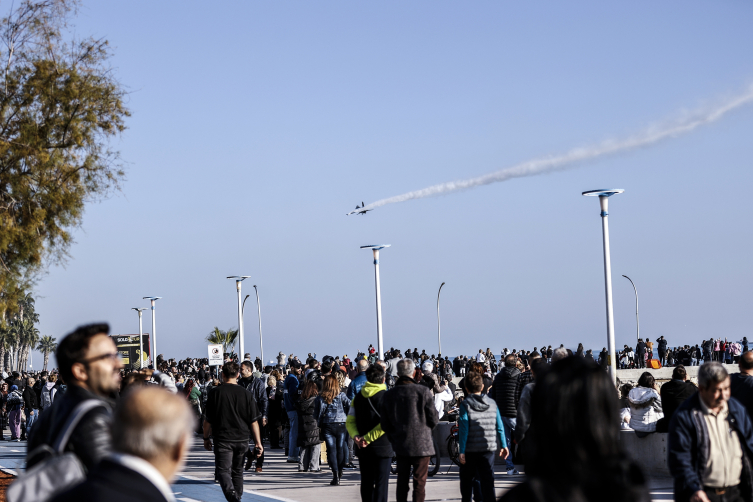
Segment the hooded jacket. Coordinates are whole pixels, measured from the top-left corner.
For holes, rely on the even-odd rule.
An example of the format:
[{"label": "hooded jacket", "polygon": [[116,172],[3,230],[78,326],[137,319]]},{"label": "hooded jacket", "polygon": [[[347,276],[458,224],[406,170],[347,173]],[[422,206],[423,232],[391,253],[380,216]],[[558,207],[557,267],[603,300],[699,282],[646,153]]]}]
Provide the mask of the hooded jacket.
[{"label": "hooded jacket", "polygon": [[346,421],[346,427],[351,437],[362,436],[368,444],[365,448],[356,448],[356,456],[372,454],[378,457],[390,458],[394,454],[388,438],[383,430],[380,422],[382,401],[387,389],[385,384],[378,384],[366,382],[359,392],[354,398],[351,404]]},{"label": "hooded jacket", "polygon": [[500,413],[495,402],[487,396],[483,395],[470,394],[463,402],[460,407],[458,422],[459,428],[459,453],[464,454],[468,452],[494,452],[507,447],[504,435],[504,429]]},{"label": "hooded jacket", "polygon": [[637,387],[630,390],[628,397],[631,415],[630,426],[633,430],[641,432],[656,432],[656,422],[664,416],[662,409],[661,398],[655,389],[643,387]]}]

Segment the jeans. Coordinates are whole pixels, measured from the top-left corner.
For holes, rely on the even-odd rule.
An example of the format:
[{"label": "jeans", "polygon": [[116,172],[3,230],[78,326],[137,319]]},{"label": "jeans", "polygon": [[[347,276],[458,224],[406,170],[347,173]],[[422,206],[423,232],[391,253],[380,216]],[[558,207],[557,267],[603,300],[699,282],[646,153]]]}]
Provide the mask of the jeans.
[{"label": "jeans", "polygon": [[[502,417],[502,420],[504,428],[504,432],[507,445],[513,445],[512,440],[514,436],[514,432],[516,427],[516,422],[517,418]],[[505,461],[506,463],[506,468],[509,470],[514,469],[514,465],[512,452],[512,448],[510,448],[510,453]]]},{"label": "jeans", "polygon": [[312,472],[316,472],[320,470],[321,443],[313,446],[301,447],[300,449],[299,470]]},{"label": "jeans", "polygon": [[322,428],[327,449],[327,457],[329,466],[334,474],[338,474],[347,462],[348,456],[348,451],[346,437],[346,428],[344,423],[328,423],[322,424]]},{"label": "jeans", "polygon": [[397,477],[396,498],[397,502],[407,502],[407,498],[409,490],[409,482],[411,467],[413,468],[413,502],[425,502],[425,487],[428,474],[428,468],[431,457],[415,457],[397,456]]},{"label": "jeans", "polygon": [[214,446],[216,469],[222,491],[227,501],[239,501],[243,493],[243,465],[244,457],[248,449],[248,442],[229,442],[215,441]]},{"label": "jeans", "polygon": [[40,411],[35,409],[34,410],[28,411],[26,413],[26,432],[27,436],[30,434],[31,428],[34,423],[39,415]]},{"label": "jeans", "polygon": [[296,445],[297,445],[298,428],[298,415],[297,411],[288,411],[287,414],[289,419],[290,425],[289,443],[288,450],[289,448],[288,459],[290,461],[298,461],[299,449]]},{"label": "jeans", "polygon": [[387,502],[388,498],[388,490],[391,462],[391,458],[387,457],[379,457],[370,452],[368,447],[359,451],[359,465],[361,477],[361,482],[360,493],[362,502]]},{"label": "jeans", "polygon": [[494,462],[495,456],[494,452],[465,452],[466,463],[460,465],[460,485],[461,497],[463,502],[470,502],[472,497],[473,490],[474,478],[480,483],[482,496],[482,500],[488,500],[492,501],[496,500],[494,485]]},{"label": "jeans", "polygon": [[715,489],[711,488],[704,487],[704,491],[708,497],[712,502],[743,502],[744,499],[741,495],[739,485],[732,487],[726,488],[725,493],[717,495]]}]

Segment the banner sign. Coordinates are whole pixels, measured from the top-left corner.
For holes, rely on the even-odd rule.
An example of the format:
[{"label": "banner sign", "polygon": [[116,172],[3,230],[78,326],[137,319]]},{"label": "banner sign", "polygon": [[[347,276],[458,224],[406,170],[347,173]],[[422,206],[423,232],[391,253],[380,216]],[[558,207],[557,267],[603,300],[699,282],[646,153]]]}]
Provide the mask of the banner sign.
[{"label": "banner sign", "polygon": [[150,356],[149,333],[144,333],[144,354],[141,354],[140,336],[138,334],[132,335],[112,335],[111,337],[116,346],[118,351],[121,355],[124,367],[128,369],[136,369],[146,368],[150,362]]},{"label": "banner sign", "polygon": [[223,364],[223,344],[208,344],[208,352],[209,366],[218,366]]}]

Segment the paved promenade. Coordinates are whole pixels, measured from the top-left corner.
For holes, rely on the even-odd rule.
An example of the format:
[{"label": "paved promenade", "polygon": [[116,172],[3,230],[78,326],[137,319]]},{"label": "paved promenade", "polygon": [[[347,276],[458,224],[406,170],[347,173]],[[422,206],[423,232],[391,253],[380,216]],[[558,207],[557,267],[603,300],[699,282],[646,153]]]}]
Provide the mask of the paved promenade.
[{"label": "paved promenade", "polygon": [[[321,474],[297,473],[297,465],[286,463],[282,450],[268,450],[263,473],[258,474],[250,471],[245,474],[245,487],[244,501],[263,502],[289,501],[302,502],[351,502],[359,500],[359,471],[345,471],[342,485],[338,487],[329,486],[330,474],[326,467]],[[196,437],[186,465],[173,486],[176,499],[183,502],[221,502],[225,500],[219,487],[213,480],[214,460],[212,454],[204,450],[200,439]],[[427,502],[460,501],[458,474],[457,467],[453,465],[448,471],[449,459],[443,459],[441,471],[427,482]],[[0,465],[5,471],[22,469],[26,442],[16,443],[1,442],[0,447]],[[514,485],[523,481],[525,476],[508,476],[501,466],[497,466],[496,478],[497,496],[501,495]],[[652,482],[652,499],[658,501],[673,500],[671,479],[659,479]],[[390,501],[394,501],[396,476],[390,476]]]}]

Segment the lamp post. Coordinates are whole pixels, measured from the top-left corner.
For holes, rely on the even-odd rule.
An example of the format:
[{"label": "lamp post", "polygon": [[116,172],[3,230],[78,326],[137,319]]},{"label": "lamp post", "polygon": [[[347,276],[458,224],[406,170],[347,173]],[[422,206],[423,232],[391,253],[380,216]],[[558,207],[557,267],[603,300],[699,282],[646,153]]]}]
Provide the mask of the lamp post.
[{"label": "lamp post", "polygon": [[264,367],[263,342],[262,331],[261,320],[260,307],[260,303],[258,290],[256,285],[253,286],[255,290],[257,299],[258,317],[259,324],[260,342],[260,350],[261,354],[262,368]]},{"label": "lamp post", "polygon": [[601,210],[603,237],[604,270],[605,278],[605,287],[608,343],[610,375],[614,385],[616,382],[616,359],[614,329],[612,292],[611,275],[611,259],[609,238],[608,215],[608,198],[613,195],[623,193],[624,189],[608,189],[606,190],[596,190],[586,191],[581,194],[584,196],[598,196],[600,204]]},{"label": "lamp post", "polygon": [[151,304],[152,322],[152,364],[155,370],[157,367],[157,350],[156,339],[157,341],[156,332],[156,323],[155,319],[156,315],[155,310],[155,306],[156,300],[163,298],[161,297],[143,297],[143,299],[149,299]]},{"label": "lamp post", "polygon": [[639,321],[638,296],[637,289],[633,281],[627,276],[623,274],[623,278],[624,277],[630,281],[634,289],[636,301],[636,336],[637,342],[640,338],[639,331]]},{"label": "lamp post", "polygon": [[379,250],[392,246],[389,244],[384,244],[382,245],[371,245],[361,246],[361,249],[372,249],[374,258],[375,276],[376,299],[377,321],[378,351],[378,358],[380,359],[384,357],[382,328],[381,307],[380,279],[379,268]]},{"label": "lamp post", "polygon": [[440,296],[442,287],[446,284],[445,283],[444,281],[440,286],[438,291],[437,302],[437,308],[438,330],[438,340],[439,352],[438,352],[441,356],[442,351],[441,346],[441,332],[440,311],[439,307],[440,301]]},{"label": "lamp post", "polygon": [[137,311],[139,320],[139,324],[140,346],[139,365],[139,369],[142,369],[142,364],[144,352],[143,337],[142,313],[142,311],[147,310],[146,308],[133,308],[131,309]]},{"label": "lamp post", "polygon": [[233,279],[236,281],[236,285],[238,302],[238,310],[239,330],[238,335],[240,339],[239,346],[239,350],[240,354],[239,361],[243,362],[243,358],[245,354],[243,323],[243,306],[241,298],[242,297],[241,286],[242,281],[250,277],[251,276],[228,276],[227,279]]}]

